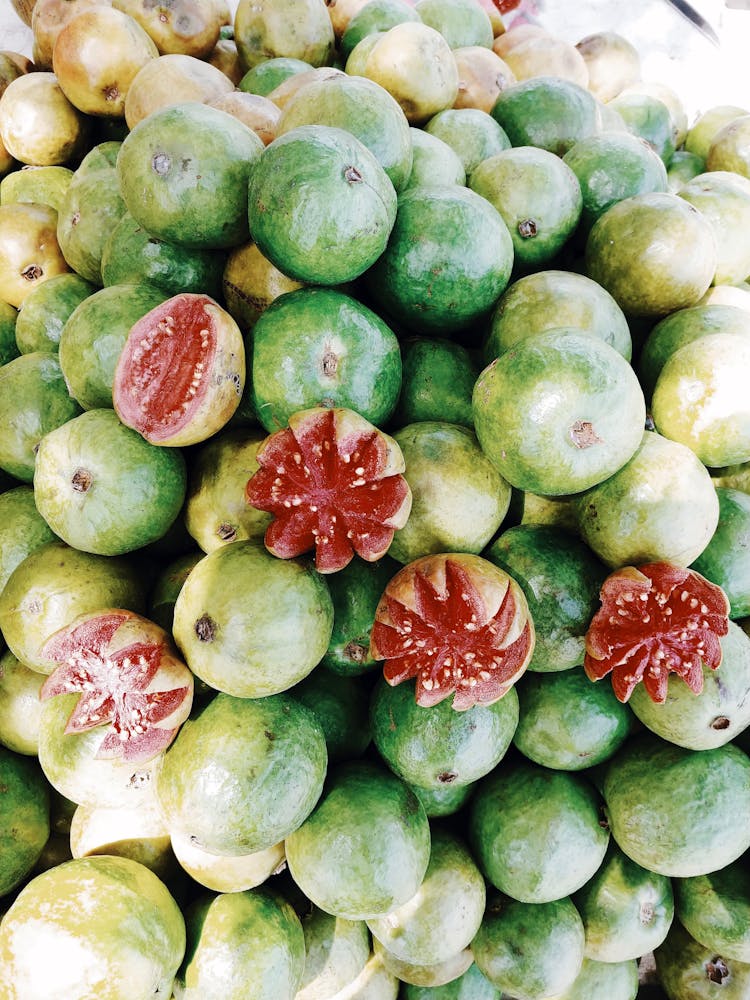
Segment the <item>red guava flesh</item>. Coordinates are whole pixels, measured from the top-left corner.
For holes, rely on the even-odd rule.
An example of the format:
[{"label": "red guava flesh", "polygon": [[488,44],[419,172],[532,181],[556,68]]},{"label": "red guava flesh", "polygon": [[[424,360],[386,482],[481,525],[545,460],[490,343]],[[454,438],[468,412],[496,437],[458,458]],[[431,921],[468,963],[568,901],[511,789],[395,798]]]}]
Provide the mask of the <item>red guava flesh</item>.
[{"label": "red guava flesh", "polygon": [[65,733],[79,733],[110,722],[111,728],[100,745],[97,757],[119,757],[126,762],[143,762],[153,759],[169,745],[190,712],[193,694],[193,676],[188,667],[174,655],[167,633],[154,623],[127,610],[108,609],[83,615],[57,632],[43,645],[43,656],[61,664],[44,683],[39,694],[42,701],[55,695],[82,692],[66,726]]},{"label": "red guava flesh", "polygon": [[180,446],[201,442],[225,425],[238,406],[244,384],[245,356],[241,332],[232,317],[207,294],[181,293],[153,308],[132,326],[117,363],[113,387],[113,404],[120,420],[154,444]]},{"label": "red guava flesh", "polygon": [[314,549],[316,569],[323,574],[342,570],[356,554],[370,562],[384,555],[391,543],[395,530],[405,524],[411,508],[411,492],[402,474],[405,462],[396,442],[351,409],[318,407],[293,413],[287,428],[272,434],[261,444],[256,457],[259,468],[246,485],[246,499],[252,506],[275,515],[265,534],[265,544],[271,553],[281,558],[292,558]]},{"label": "red guava flesh", "polygon": [[463,554],[443,554],[423,557],[403,567],[389,583],[377,607],[369,652],[373,659],[384,659],[384,677],[391,686],[416,677],[415,698],[419,706],[431,707],[454,693],[452,708],[461,711],[478,704],[490,704],[503,696],[526,669],[534,648],[534,631],[525,596],[516,582],[502,570],[478,556]]},{"label": "red guava flesh", "polygon": [[722,589],[693,570],[664,562],[618,569],[605,580],[600,593],[602,605],[592,620],[586,635],[585,671],[590,680],[599,680],[611,673],[614,693],[621,702],[626,702],[641,679],[649,696],[657,704],[666,700],[669,673],[676,673],[696,695],[703,689],[703,668],[716,669],[721,664],[722,652],[719,639],[728,632],[729,602]]}]

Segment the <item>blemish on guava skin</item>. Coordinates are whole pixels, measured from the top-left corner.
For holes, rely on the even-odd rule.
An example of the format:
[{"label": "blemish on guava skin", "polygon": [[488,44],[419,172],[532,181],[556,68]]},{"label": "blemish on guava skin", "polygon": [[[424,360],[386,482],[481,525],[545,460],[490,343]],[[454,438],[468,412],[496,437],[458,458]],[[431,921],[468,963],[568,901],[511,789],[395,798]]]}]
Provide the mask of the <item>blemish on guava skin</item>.
[{"label": "blemish on guava skin", "polygon": [[161,152],[156,152],[152,158],[152,168],[154,172],[161,176],[165,176],[169,171],[171,167],[171,159],[168,154]]},{"label": "blemish on guava skin", "polygon": [[362,645],[351,640],[344,648],[343,652],[345,657],[355,663],[360,663],[364,662],[366,652],[366,648]]},{"label": "blemish on guava skin", "polygon": [[345,180],[349,183],[356,183],[362,181],[362,174],[353,166],[347,166],[343,173]]},{"label": "blemish on guava skin", "polygon": [[234,526],[225,522],[219,525],[216,532],[217,535],[222,541],[227,542],[235,540],[237,535],[237,530]]},{"label": "blemish on guava skin", "polygon": [[453,783],[458,776],[456,772],[445,771],[437,775],[438,781],[442,784],[449,784]]},{"label": "blemish on guava skin", "polygon": [[720,956],[716,956],[706,963],[706,976],[709,981],[723,986],[731,977],[730,971],[724,960]]},{"label": "blemish on guava skin", "polygon": [[641,903],[639,914],[639,922],[645,926],[649,925],[653,922],[655,911],[653,903],[649,901],[645,901]]},{"label": "blemish on guava skin", "polygon": [[723,716],[717,716],[710,724],[711,728],[718,731],[726,730],[730,725],[730,721],[727,717]]},{"label": "blemish on guava skin", "polygon": [[332,351],[326,351],[322,359],[321,365],[324,376],[331,377],[336,375],[338,364],[338,359],[336,354]]},{"label": "blemish on guava skin", "polygon": [[194,630],[199,641],[208,643],[215,639],[218,627],[215,621],[207,614],[204,614],[195,621]]},{"label": "blemish on guava skin", "polygon": [[37,280],[43,276],[43,269],[37,264],[29,264],[21,272],[21,276],[28,281],[32,281]]},{"label": "blemish on guava skin", "polygon": [[517,228],[520,236],[525,239],[536,236],[538,229],[536,222],[532,219],[527,219],[520,222]]},{"label": "blemish on guava skin", "polygon": [[91,488],[93,481],[93,477],[87,469],[77,468],[71,478],[71,486],[74,491],[80,493],[86,493]]},{"label": "blemish on guava skin", "polygon": [[577,421],[570,427],[570,436],[575,446],[580,449],[584,449],[594,445],[603,443],[602,439],[596,434],[593,425],[590,421]]}]

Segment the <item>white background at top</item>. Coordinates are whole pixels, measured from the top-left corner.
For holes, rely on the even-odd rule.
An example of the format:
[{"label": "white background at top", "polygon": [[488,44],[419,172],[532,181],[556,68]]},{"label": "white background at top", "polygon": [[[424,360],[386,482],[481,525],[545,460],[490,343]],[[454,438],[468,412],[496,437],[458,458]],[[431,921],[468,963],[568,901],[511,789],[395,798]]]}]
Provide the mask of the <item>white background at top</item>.
[{"label": "white background at top", "polygon": [[[522,0],[533,18],[553,33],[573,43],[588,34],[603,30],[614,30],[628,38],[642,54],[642,78],[672,85],[685,103],[691,122],[698,113],[716,104],[731,103],[750,109],[750,10],[728,9],[722,0],[691,0],[721,36],[722,43],[719,49],[707,41],[664,0]],[[31,56],[31,32],[17,16],[9,0],[0,0],[0,50],[7,49]],[[233,12],[239,0],[228,0]]]}]

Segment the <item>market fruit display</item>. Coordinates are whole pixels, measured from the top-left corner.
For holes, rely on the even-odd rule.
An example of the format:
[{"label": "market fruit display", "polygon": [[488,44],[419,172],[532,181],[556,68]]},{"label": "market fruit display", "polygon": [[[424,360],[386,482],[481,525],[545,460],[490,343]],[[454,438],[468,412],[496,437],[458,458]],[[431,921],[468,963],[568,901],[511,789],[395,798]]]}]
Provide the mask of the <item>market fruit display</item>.
[{"label": "market fruit display", "polygon": [[5,1000],[538,1000],[747,1000],[750,982],[750,249],[749,110],[740,99],[694,113],[669,86],[643,77],[638,48],[595,23],[583,39],[554,37],[527,4],[503,0],[176,0],[160,7],[137,0],[13,0],[32,37],[33,60],[0,52],[0,999]]}]

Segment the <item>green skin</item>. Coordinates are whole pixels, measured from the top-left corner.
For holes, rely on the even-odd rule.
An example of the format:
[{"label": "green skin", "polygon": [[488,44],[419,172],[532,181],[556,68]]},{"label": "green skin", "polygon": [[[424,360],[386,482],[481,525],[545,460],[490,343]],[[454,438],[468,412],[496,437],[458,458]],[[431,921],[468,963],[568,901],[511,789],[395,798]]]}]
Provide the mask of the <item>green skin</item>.
[{"label": "green skin", "polygon": [[475,428],[480,445],[504,478],[518,489],[549,496],[578,493],[612,476],[632,457],[641,440],[646,413],[644,399],[636,377],[628,363],[613,348],[595,338],[575,332],[550,331],[522,341],[491,364],[478,377],[473,396]]},{"label": "green skin", "polygon": [[408,521],[395,535],[388,554],[404,565],[424,555],[446,552],[480,553],[499,529],[510,505],[511,489],[481,450],[474,434],[469,428],[437,421],[424,421],[406,426],[394,434],[406,462],[405,478],[412,492],[412,505]]},{"label": "green skin", "polygon": [[[61,251],[70,267],[83,278],[98,286],[103,284],[101,265],[103,248],[112,231],[125,212],[125,203],[121,195],[118,175],[113,162],[99,169],[90,166],[86,169],[77,171],[69,185],[58,214],[57,236]],[[116,142],[105,146],[120,146]]]},{"label": "green skin", "polygon": [[399,104],[383,87],[364,77],[339,74],[311,82],[299,91],[284,107],[276,128],[277,137],[303,125],[322,125],[342,128],[356,137],[373,153],[398,192],[405,184],[412,168],[412,136],[408,122]]},{"label": "green skin", "polygon": [[80,694],[54,696],[43,703],[39,720],[38,754],[41,767],[48,782],[57,792],[79,805],[92,808],[108,808],[131,807],[152,796],[151,785],[154,763],[150,762],[142,765],[128,764],[114,759],[97,757],[100,746],[110,727],[98,726],[81,733],[66,734],[64,730],[69,716],[75,708]]},{"label": "green skin", "polygon": [[401,985],[398,979],[385,968],[381,955],[377,954],[372,954],[358,977],[351,983],[335,995],[335,1000],[396,1000]]},{"label": "green skin", "polygon": [[691,750],[705,750],[723,746],[750,726],[750,639],[738,624],[730,621],[728,634],[720,639],[722,658],[719,670],[703,669],[704,685],[702,693],[697,697],[677,675],[670,675],[666,702],[657,705],[649,697],[642,685],[637,686],[630,698],[630,707],[638,719],[649,729],[665,740]]},{"label": "green skin", "polygon": [[455,150],[441,139],[418,128],[411,126],[411,143],[413,151],[413,163],[404,190],[431,184],[466,186],[466,173],[461,159]]},{"label": "green skin", "polygon": [[600,1000],[605,997],[609,1000],[635,1000],[639,987],[638,964],[634,961],[619,963],[603,963],[584,958],[581,971],[572,985],[558,996],[558,1000]]},{"label": "green skin", "polygon": [[705,172],[705,159],[683,148],[675,152],[671,160],[667,173],[668,190],[674,193],[678,193],[681,187],[698,175]]},{"label": "green skin", "polygon": [[[653,192],[633,196],[618,202],[607,210],[592,227],[585,249],[585,270],[588,275],[608,290],[627,314],[658,317],[695,304],[708,289],[716,271],[717,249],[710,223],[692,206],[672,193]],[[686,246],[692,247],[690,255],[683,252]]]},{"label": "green skin", "polygon": [[462,161],[467,178],[482,161],[503,151],[510,148],[510,141],[504,131],[488,113],[477,108],[463,108],[459,109],[447,109],[438,113],[425,124],[424,132],[440,139],[453,149]]},{"label": "green skin", "polygon": [[158,239],[137,223],[127,211],[108,236],[102,250],[101,263],[102,282],[105,286],[148,283],[159,288],[168,296],[184,292],[204,293],[216,299],[220,297],[226,256],[223,251],[193,249]]},{"label": "green skin", "polygon": [[481,784],[472,800],[469,819],[469,837],[476,857],[484,874],[496,888],[523,902],[539,904],[558,899],[579,889],[592,877],[604,857],[609,840],[609,831],[602,826],[598,793],[587,780],[574,774],[547,770],[520,758],[505,765]]},{"label": "green skin", "polygon": [[555,770],[578,771],[597,765],[610,758],[624,742],[631,730],[631,718],[627,708],[618,701],[609,685],[591,683],[580,667],[547,676],[527,672],[516,685],[519,699],[520,717],[514,737],[514,746],[533,762]]},{"label": "green skin", "polygon": [[645,141],[657,154],[666,168],[670,163],[675,151],[674,132],[672,118],[668,108],[663,102],[652,96],[645,94],[632,93],[618,95],[610,103],[622,118],[629,132]]},{"label": "green skin", "polygon": [[152,796],[131,807],[126,805],[112,809],[96,806],[78,806],[72,819],[69,843],[75,857],[98,855],[112,855],[130,858],[144,865],[161,878],[173,881],[179,869],[171,844],[170,836]]},{"label": "green skin", "polygon": [[484,356],[487,364],[527,337],[550,330],[573,327],[597,337],[617,350],[627,362],[631,359],[632,345],[629,327],[623,312],[609,293],[599,285],[584,275],[552,269],[533,273],[512,282],[498,302],[493,314],[484,349]]},{"label": "green skin", "polygon": [[325,736],[329,762],[334,763],[360,757],[371,743],[371,735],[368,714],[368,687],[354,676],[338,676],[320,666],[293,688],[293,696],[309,709],[318,719]]},{"label": "green skin", "polygon": [[[353,280],[369,268],[384,250],[396,217],[396,192],[389,178],[373,153],[355,137],[342,129],[323,125],[305,125],[277,138],[268,146],[251,176],[249,190],[249,218],[251,235],[263,254],[289,277],[312,284],[335,285]],[[334,214],[329,210],[332,204],[338,207]]]},{"label": "green skin", "polygon": [[266,849],[284,839],[306,819],[321,794],[328,761],[323,731],[314,715],[300,703],[283,694],[260,699],[238,699],[222,693],[185,724],[157,768],[156,791],[168,828],[177,830],[209,853],[239,856]]},{"label": "green skin", "polygon": [[39,511],[54,532],[70,545],[85,551],[108,556],[120,555],[140,548],[162,537],[176,519],[185,498],[186,486],[185,460],[178,449],[160,448],[148,443],[135,431],[121,424],[111,409],[94,409],[85,413],[46,435],[37,451],[34,479],[35,500]]},{"label": "green skin", "polygon": [[[612,836],[623,851],[641,866],[666,876],[687,877],[717,870],[734,861],[750,847],[750,761],[745,753],[732,744],[709,750],[694,751],[668,744],[649,733],[628,742],[607,766],[603,789]],[[661,777],[657,783],[651,779],[656,773]]]},{"label": "green skin", "polygon": [[315,0],[240,0],[234,19],[234,36],[242,65],[248,70],[269,58],[284,57],[302,60],[314,67],[329,65],[332,60],[334,51],[334,34],[328,11]]},{"label": "green skin", "polygon": [[[126,559],[108,558],[80,551],[58,540],[43,545],[30,554],[14,570],[0,596],[0,628],[9,647],[21,662],[41,673],[50,674],[59,665],[40,656],[40,649],[51,635],[83,613],[104,608],[126,608],[140,614],[144,606],[143,582],[133,566]],[[70,586],[70,580],[75,580],[75,587]]]},{"label": "green skin", "polygon": [[370,939],[365,921],[350,921],[335,917],[313,906],[311,912],[301,918],[305,942],[305,970],[296,1000],[315,1000],[322,996],[332,996],[353,983],[362,972],[370,956]]},{"label": "green skin", "polygon": [[339,676],[357,676],[377,669],[379,662],[369,656],[370,635],[378,603],[388,583],[401,567],[387,555],[372,563],[355,558],[343,569],[327,578],[334,611],[333,629],[328,647],[320,664]]},{"label": "green skin", "polygon": [[742,463],[711,470],[712,479],[716,487],[722,487],[728,489],[736,489],[742,492],[750,493],[750,462]]},{"label": "green skin", "polygon": [[69,395],[56,353],[48,351],[22,355],[0,368],[0,423],[4,429],[0,444],[0,468],[22,482],[31,483],[34,476],[36,452],[43,437],[78,415],[81,411],[77,402]]},{"label": "green skin", "polygon": [[491,115],[505,131],[513,147],[534,146],[562,156],[578,141],[601,130],[597,100],[587,91],[573,82],[555,77],[537,77],[517,83],[503,89],[491,111]]},{"label": "green skin", "polygon": [[19,754],[34,756],[38,754],[38,733],[41,704],[39,700],[39,691],[42,679],[39,674],[23,665],[7,648],[0,656],[0,744]]},{"label": "green skin", "polygon": [[18,314],[15,308],[8,303],[0,302],[0,367],[18,357],[21,352],[16,339],[17,318]]},{"label": "green skin", "polygon": [[36,509],[33,489],[28,486],[19,486],[0,494],[0,594],[4,588],[13,570],[31,553],[46,543],[54,540],[55,536]]},{"label": "green skin", "polygon": [[69,186],[74,176],[73,170],[63,166],[37,166],[32,169],[16,170],[5,176],[0,183],[0,203],[4,204],[28,202],[47,204],[60,213]]},{"label": "green skin", "polygon": [[708,472],[689,448],[648,430],[632,459],[606,481],[583,493],[574,503],[575,518],[581,537],[605,564],[613,568],[656,561],[665,561],[687,566],[703,551],[715,532],[719,515],[718,497]]},{"label": "green skin", "polygon": [[396,907],[385,916],[368,920],[367,925],[374,936],[392,956],[404,962],[417,965],[435,965],[454,957],[470,944],[481,924],[486,900],[485,882],[468,849],[458,837],[435,827],[432,831],[430,861],[423,881],[416,894],[401,907]]},{"label": "green skin", "polygon": [[750,178],[750,114],[746,113],[733,118],[715,133],[706,157],[706,170],[711,171],[731,171],[746,177]]},{"label": "green skin", "polygon": [[705,549],[691,567],[722,588],[730,602],[730,616],[733,620],[750,616],[750,569],[746,555],[750,545],[750,495],[742,491],[716,487],[719,503],[719,519],[716,531]]},{"label": "green skin", "polygon": [[581,139],[566,153],[563,160],[574,172],[580,184],[583,202],[581,221],[584,234],[588,233],[596,220],[610,207],[617,202],[634,195],[655,191],[666,192],[668,188],[667,170],[661,158],[646,142],[628,132],[606,132]]},{"label": "green skin", "polygon": [[70,393],[85,410],[113,407],[112,390],[115,370],[130,330],[136,321],[165,300],[167,296],[163,290],[145,283],[140,285],[124,284],[101,289],[83,299],[66,321],[59,340],[58,354],[61,368]]},{"label": "green skin", "polygon": [[174,615],[174,637],[192,671],[213,688],[241,698],[260,698],[286,690],[307,676],[322,658],[329,644],[333,625],[333,606],[325,580],[305,561],[276,559],[257,542],[239,541],[210,552],[191,572],[176,601]]},{"label": "green skin", "polygon": [[746,859],[741,859],[721,870],[707,875],[674,880],[675,904],[678,919],[693,938],[708,948],[713,949],[726,958],[750,964],[750,873]]},{"label": "green skin", "polygon": [[347,75],[356,76],[362,76],[365,72],[367,60],[371,52],[379,40],[387,33],[383,31],[373,31],[360,40],[354,47],[345,64],[345,70]]},{"label": "green skin", "polygon": [[[62,863],[30,881],[5,916],[0,934],[0,960],[11,988],[7,1000],[64,1000],[71,997],[95,996],[101,1000],[169,1000],[174,978],[185,951],[185,925],[179,907],[163,882],[146,867],[131,859],[111,857],[87,857]],[[54,962],[40,962],[38,949],[41,941],[57,956]],[[34,926],[33,938],[29,940],[29,926]]]},{"label": "green skin", "polygon": [[178,595],[188,575],[203,556],[202,552],[197,551],[180,556],[172,562],[168,563],[162,572],[158,575],[150,592],[147,617],[171,634],[173,628],[174,606]]},{"label": "green skin", "polygon": [[750,252],[743,236],[750,224],[750,179],[729,171],[715,171],[708,173],[702,173],[686,183],[678,192],[679,196],[692,204],[709,220],[716,239],[718,258],[714,284],[734,284],[744,280],[750,273]]},{"label": "green skin", "polygon": [[643,345],[638,362],[639,378],[647,399],[651,398],[657,380],[669,357],[682,347],[704,336],[716,333],[731,333],[746,337],[750,336],[750,312],[736,306],[721,304],[704,304],[682,309],[668,315],[653,327]]},{"label": "green skin", "polygon": [[441,338],[415,338],[401,342],[402,364],[402,388],[393,418],[395,426],[401,427],[421,421],[440,420],[473,428],[473,417],[471,402],[472,392],[479,370],[474,358],[463,345]]},{"label": "green skin", "polygon": [[711,145],[720,130],[735,119],[748,113],[748,109],[735,105],[714,105],[699,115],[687,133],[684,145],[685,150],[699,157],[705,162]]},{"label": "green skin", "polygon": [[373,942],[374,954],[382,959],[385,968],[401,982],[413,985],[432,987],[441,986],[454,980],[465,972],[471,965],[473,961],[472,951],[468,948],[437,963],[430,965],[424,965],[407,962],[392,955],[376,937]]},{"label": "green skin", "polygon": [[24,881],[35,865],[49,836],[50,830],[49,816],[50,812],[49,788],[36,760],[32,757],[20,756],[4,746],[0,746],[0,897],[10,892]]},{"label": "green skin", "polygon": [[750,412],[745,385],[741,375],[750,364],[750,338],[729,333],[716,333],[703,336],[676,350],[667,360],[656,382],[652,402],[652,412],[657,431],[688,446],[707,467],[719,467],[747,461],[750,457]]},{"label": "green skin", "polygon": [[402,987],[403,1000],[501,1000],[500,992],[480,971],[476,964],[472,964],[466,972],[456,979],[440,987],[423,987],[406,984]]},{"label": "green skin", "polygon": [[475,789],[476,783],[457,786],[453,784],[442,785],[438,788],[426,788],[410,783],[410,787],[421,803],[429,819],[453,815],[465,806]]},{"label": "green skin", "polygon": [[[367,274],[366,283],[378,306],[418,333],[446,335],[468,328],[485,317],[507,286],[513,262],[512,239],[498,211],[473,191],[455,185],[418,187],[409,190],[400,197],[398,215],[387,249]],[[452,233],[452,240],[446,244],[445,232]]]},{"label": "green skin", "polygon": [[573,170],[559,157],[543,149],[525,147],[507,149],[483,161],[471,174],[470,188],[487,199],[501,214],[512,237],[514,252],[514,266],[522,270],[538,269],[552,260],[569,240],[578,225],[583,204],[580,184]]},{"label": "green skin", "polygon": [[314,68],[310,63],[302,60],[286,57],[274,57],[260,62],[245,73],[237,86],[240,91],[262,96],[266,96],[287,79],[301,72],[306,72]]},{"label": "green skin", "polygon": [[415,9],[422,21],[442,34],[452,49],[468,46],[492,47],[494,36],[491,22],[485,10],[472,0],[418,0]]},{"label": "green skin", "polygon": [[406,782],[436,791],[469,785],[490,772],[501,761],[509,746],[518,723],[518,698],[512,687],[503,698],[490,705],[476,705],[462,713],[454,711],[449,698],[427,709],[415,704],[413,683],[407,682],[392,687],[381,677],[374,689],[371,702],[370,717],[374,743],[387,765]]},{"label": "green skin", "polygon": [[649,952],[662,943],[673,920],[674,906],[672,883],[669,878],[642,868],[623,854],[612,841],[603,864],[587,884],[572,897],[583,920],[586,935],[585,956],[598,962],[616,963],[634,960]]},{"label": "green skin", "polygon": [[354,410],[377,426],[383,426],[394,411],[401,384],[401,358],[399,344],[394,333],[372,310],[337,290],[324,288],[305,288],[279,296],[262,314],[252,331],[252,368],[253,402],[260,421],[268,432],[286,427],[293,412],[315,406],[344,407]]},{"label": "green skin", "polygon": [[249,505],[245,499],[245,487],[249,479],[258,469],[256,458],[257,450],[266,436],[261,430],[232,428],[223,430],[200,445],[192,456],[184,517],[187,530],[205,553],[238,540],[262,540],[272,516]]},{"label": "green skin", "polygon": [[16,325],[16,338],[20,352],[25,354],[35,351],[57,352],[64,325],[76,307],[96,290],[96,286],[74,273],[66,273],[54,277],[38,286],[26,297],[18,314]]},{"label": "green skin", "polygon": [[581,919],[569,898],[541,904],[527,904],[502,897],[490,903],[482,925],[472,944],[475,961],[481,972],[499,989],[520,1000],[538,1000],[542,997],[556,996],[571,985],[581,970],[584,950],[584,932]]},{"label": "green skin", "polygon": [[577,534],[577,528],[573,510],[574,497],[556,498],[542,497],[528,492],[524,493],[515,490],[511,505],[511,510],[517,509],[522,524],[532,524],[548,525],[566,530],[572,534]]},{"label": "green skin", "polygon": [[305,959],[305,942],[301,924],[291,905],[274,892],[262,888],[202,898],[187,912],[188,949],[175,986],[175,997],[181,1000],[244,1000],[248,995],[248,984],[252,984],[252,996],[258,1000],[293,1000],[302,982]]},{"label": "green skin", "polygon": [[669,1000],[709,1000],[720,993],[722,1000],[744,1000],[750,992],[750,964],[731,960],[700,944],[691,937],[679,922],[675,921],[664,943],[655,953],[656,966],[661,983]]},{"label": "green skin", "polygon": [[247,241],[249,235],[246,199],[247,185],[252,168],[260,159],[264,146],[258,135],[236,118],[222,111],[194,101],[159,109],[137,124],[123,141],[117,168],[123,198],[130,214],[153,236],[188,247],[206,249],[218,249],[235,246]]},{"label": "green skin", "polygon": [[607,573],[605,568],[584,544],[565,530],[548,525],[525,524],[506,529],[488,549],[485,557],[507,572],[521,585],[528,602],[535,629],[535,647],[528,669],[532,671],[548,672],[563,671],[583,663],[584,639],[591,619],[599,607],[599,590]]},{"label": "green skin", "polygon": [[377,917],[404,903],[416,893],[426,873],[430,852],[430,831],[426,815],[418,799],[402,781],[381,766],[363,762],[349,762],[331,771],[326,789],[317,806],[302,826],[286,838],[286,856],[292,877],[307,897],[331,914],[354,920]]},{"label": "green skin", "polygon": [[103,170],[115,168],[121,147],[121,141],[113,140],[107,140],[91,148],[81,161],[75,172],[78,179],[86,178]]},{"label": "green skin", "polygon": [[341,38],[339,45],[340,56],[345,63],[355,46],[366,37],[376,32],[384,32],[398,24],[410,21],[418,21],[422,20],[413,6],[401,0],[370,0],[352,16]]}]

